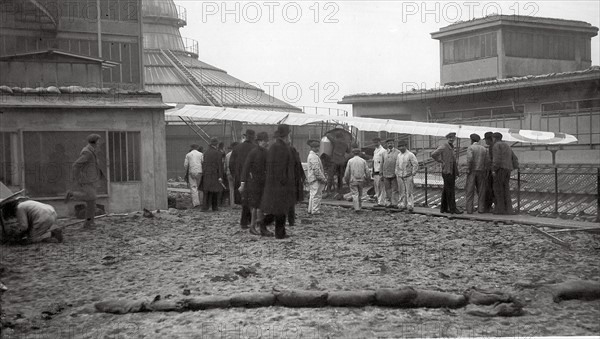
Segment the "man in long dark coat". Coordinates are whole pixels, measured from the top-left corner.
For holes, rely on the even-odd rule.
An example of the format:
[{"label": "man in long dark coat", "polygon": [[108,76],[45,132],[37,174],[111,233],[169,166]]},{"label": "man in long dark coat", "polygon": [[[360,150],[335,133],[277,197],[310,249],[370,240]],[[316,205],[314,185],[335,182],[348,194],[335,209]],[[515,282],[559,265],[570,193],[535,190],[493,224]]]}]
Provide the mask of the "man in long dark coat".
[{"label": "man in long dark coat", "polygon": [[231,154],[229,166],[234,180],[234,198],[235,204],[242,206],[240,221],[240,225],[242,229],[248,229],[251,219],[251,211],[249,206],[244,202],[240,193],[238,190],[241,183],[241,176],[245,162],[249,154],[256,146],[255,141],[256,135],[255,131],[251,129],[247,129],[244,135],[245,139],[242,143],[234,147]]},{"label": "man in long dark coat", "polygon": [[[247,157],[241,177],[242,181],[239,190],[243,198],[251,209],[252,217],[249,231],[251,234],[265,236],[274,236],[267,229],[264,223],[262,210],[260,209],[263,195],[266,176],[266,166],[267,150],[269,138],[267,132],[260,132],[257,136],[258,147],[254,148]],[[257,231],[256,226],[260,226],[260,231]]]},{"label": "man in long dark coat", "polygon": [[443,186],[441,202],[441,213],[461,214],[464,213],[456,208],[455,193],[455,181],[459,173],[457,164],[458,162],[455,156],[454,142],[456,137],[456,133],[452,132],[446,135],[447,142],[442,142],[438,148],[433,152],[431,153],[431,157],[437,162],[442,163],[442,175],[444,186]]},{"label": "man in long dark coat", "polygon": [[267,154],[265,190],[263,194],[261,208],[265,214],[273,214],[275,221],[275,236],[279,239],[285,238],[286,234],[285,229],[285,225],[286,215],[289,211],[290,207],[295,203],[295,199],[294,195],[295,191],[294,159],[290,147],[286,144],[290,130],[288,125],[279,125],[275,134],[276,139],[274,144],[269,147]]},{"label": "man in long dark coat", "polygon": [[222,157],[222,153],[217,148],[219,141],[215,138],[210,140],[210,145],[204,154],[203,173],[203,180],[204,202],[203,210],[206,212],[211,204],[213,211],[218,211],[219,201],[219,196],[224,188],[223,179],[224,171]]},{"label": "man in long dark coat", "polygon": [[299,153],[294,147],[290,145],[290,149],[294,160],[294,172],[295,182],[294,189],[295,187],[294,196],[295,200],[290,209],[287,216],[288,222],[290,226],[295,226],[295,206],[298,202],[302,202],[304,199],[304,184],[306,179],[306,175],[302,166],[302,163],[300,159]]}]

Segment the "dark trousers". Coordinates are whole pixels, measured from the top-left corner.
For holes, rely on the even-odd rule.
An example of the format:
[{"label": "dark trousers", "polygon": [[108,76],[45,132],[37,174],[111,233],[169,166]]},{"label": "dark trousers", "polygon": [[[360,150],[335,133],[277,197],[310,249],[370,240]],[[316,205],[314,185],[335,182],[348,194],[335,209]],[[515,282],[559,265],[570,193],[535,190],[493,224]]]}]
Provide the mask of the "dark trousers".
[{"label": "dark trousers", "polygon": [[240,219],[240,225],[243,226],[248,226],[251,222],[251,216],[252,216],[251,212],[251,208],[246,204],[242,204],[241,214]]},{"label": "dark trousers", "polygon": [[290,226],[294,226],[295,224],[295,205],[292,205],[289,210],[287,215],[287,219]]},{"label": "dark trousers", "polygon": [[218,211],[218,204],[219,192],[215,192],[205,191],[204,194],[204,201],[203,210],[207,210],[209,209],[209,205],[212,206],[212,210],[214,211]]},{"label": "dark trousers", "polygon": [[501,168],[496,171],[496,175],[493,182],[494,186],[495,206],[494,210],[494,214],[511,214],[513,213],[509,182],[510,184],[510,176],[511,170]]},{"label": "dark trousers", "polygon": [[285,228],[286,216],[285,214],[281,215],[276,215],[274,216],[275,222],[275,237],[279,239],[285,238],[286,234]]},{"label": "dark trousers", "polygon": [[492,210],[492,205],[494,202],[493,178],[492,173],[491,171],[487,171],[485,179],[486,190],[485,191],[485,197],[483,209],[483,213],[490,213]]},{"label": "dark trousers", "polygon": [[446,212],[450,213],[457,210],[456,206],[455,197],[455,182],[456,178],[454,174],[442,174],[443,182],[444,184],[442,192],[441,203],[441,211],[442,213]]}]

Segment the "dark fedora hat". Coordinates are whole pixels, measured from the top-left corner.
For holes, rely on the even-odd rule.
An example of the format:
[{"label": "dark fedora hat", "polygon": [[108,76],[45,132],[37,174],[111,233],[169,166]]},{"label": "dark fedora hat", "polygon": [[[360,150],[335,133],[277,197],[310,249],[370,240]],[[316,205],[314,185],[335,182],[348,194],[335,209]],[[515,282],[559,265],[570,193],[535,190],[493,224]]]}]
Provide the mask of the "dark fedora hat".
[{"label": "dark fedora hat", "polygon": [[290,134],[290,127],[286,124],[281,124],[277,126],[276,134],[277,136],[283,138]]}]

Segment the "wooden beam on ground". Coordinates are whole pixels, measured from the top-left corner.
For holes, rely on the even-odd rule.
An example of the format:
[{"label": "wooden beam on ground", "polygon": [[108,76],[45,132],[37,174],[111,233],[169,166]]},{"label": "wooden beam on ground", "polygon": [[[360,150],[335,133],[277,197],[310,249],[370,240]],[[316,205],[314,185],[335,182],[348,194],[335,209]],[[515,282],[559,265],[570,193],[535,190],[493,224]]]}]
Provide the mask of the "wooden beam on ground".
[{"label": "wooden beam on ground", "polygon": [[573,228],[567,229],[553,230],[546,232],[549,233],[557,233],[576,232],[583,231],[592,232],[596,232],[600,231],[600,226],[596,227],[582,228]]},{"label": "wooden beam on ground", "polygon": [[553,242],[562,246],[569,249],[571,248],[570,244],[546,232],[536,227],[532,226],[531,229],[540,234],[548,238]]}]

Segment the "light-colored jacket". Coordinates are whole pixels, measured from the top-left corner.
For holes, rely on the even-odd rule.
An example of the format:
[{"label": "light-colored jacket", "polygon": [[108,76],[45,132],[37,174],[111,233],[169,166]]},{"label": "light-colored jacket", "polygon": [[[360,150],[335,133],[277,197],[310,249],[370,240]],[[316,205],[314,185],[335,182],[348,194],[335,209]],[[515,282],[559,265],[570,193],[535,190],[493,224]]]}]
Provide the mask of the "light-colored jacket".
[{"label": "light-colored jacket", "polygon": [[366,182],[370,178],[370,174],[369,174],[367,162],[363,159],[357,155],[349,160],[346,168],[344,177],[345,181],[351,185]]},{"label": "light-colored jacket", "polygon": [[475,143],[468,147],[467,152],[467,161],[466,165],[468,174],[474,171],[484,171],[489,170],[489,157],[487,148],[477,143]]},{"label": "light-colored jacket", "polygon": [[382,146],[381,145],[374,150],[373,165],[373,169],[374,173],[380,174],[382,173],[379,173],[382,169],[383,158],[386,152],[386,149]]},{"label": "light-colored jacket", "polygon": [[88,144],[81,150],[79,158],[74,162],[73,167],[73,171],[75,179],[79,184],[91,184],[96,182],[100,180],[104,177],[104,174],[100,167],[95,149],[92,145]]},{"label": "light-colored jacket", "polygon": [[309,153],[307,160],[308,165],[307,178],[307,183],[312,183],[316,181],[320,181],[325,182],[326,180],[322,163],[320,158],[312,149]]},{"label": "light-colored jacket", "polygon": [[454,153],[454,147],[446,141],[440,143],[439,147],[435,151],[431,153],[431,157],[437,162],[442,163],[442,174],[450,174],[454,173],[455,177],[459,175],[457,163]]},{"label": "light-colored jacket", "polygon": [[404,153],[400,152],[397,157],[396,166],[395,172],[397,177],[404,177],[413,176],[417,174],[418,170],[418,161],[416,157],[413,153],[408,150],[407,149]]},{"label": "light-colored jacket", "polygon": [[395,173],[396,163],[398,155],[400,152],[395,148],[394,148],[390,151],[391,150],[386,150],[383,154],[384,160],[382,166],[382,176],[386,178],[394,178],[396,174]]},{"label": "light-colored jacket", "polygon": [[204,161],[204,157],[202,153],[196,150],[193,150],[186,154],[184,163],[184,167],[190,175],[197,175],[203,173],[202,165]]}]

